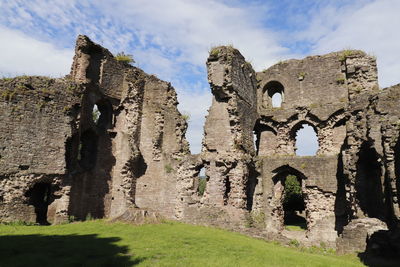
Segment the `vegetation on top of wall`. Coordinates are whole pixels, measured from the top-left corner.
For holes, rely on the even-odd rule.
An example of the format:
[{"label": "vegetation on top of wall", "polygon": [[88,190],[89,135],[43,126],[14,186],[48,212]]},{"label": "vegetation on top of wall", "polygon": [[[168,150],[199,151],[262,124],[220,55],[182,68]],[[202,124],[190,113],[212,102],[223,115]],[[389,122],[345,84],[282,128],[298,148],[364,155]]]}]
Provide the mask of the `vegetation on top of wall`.
[{"label": "vegetation on top of wall", "polygon": [[340,55],[339,56],[339,61],[344,62],[346,59],[354,54],[354,51],[349,49],[345,49],[347,50],[342,51]]},{"label": "vegetation on top of wall", "polygon": [[219,47],[212,47],[210,51],[209,52],[210,56],[213,57],[218,57],[220,51]]},{"label": "vegetation on top of wall", "polygon": [[236,50],[232,44],[228,44],[230,45],[226,45],[216,46],[212,47],[209,52],[210,57],[214,57],[214,58],[218,57],[220,52],[222,52],[223,47],[225,47],[227,50],[232,52],[232,51]]},{"label": "vegetation on top of wall", "polygon": [[135,63],[135,62],[132,55],[130,54],[125,54],[124,52],[120,52],[116,54],[115,59],[118,61],[123,62],[128,64]]}]

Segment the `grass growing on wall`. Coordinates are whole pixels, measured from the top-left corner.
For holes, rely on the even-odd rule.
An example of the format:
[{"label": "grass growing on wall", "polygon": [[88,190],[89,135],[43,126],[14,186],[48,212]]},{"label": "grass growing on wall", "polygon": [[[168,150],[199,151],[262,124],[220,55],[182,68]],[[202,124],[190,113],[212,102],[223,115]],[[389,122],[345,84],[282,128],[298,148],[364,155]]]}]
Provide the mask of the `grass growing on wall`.
[{"label": "grass growing on wall", "polygon": [[175,223],[151,224],[139,226],[135,226],[119,223],[109,223],[99,220],[87,222],[48,226],[0,225],[0,266],[132,266],[258,266],[363,266],[355,256],[340,256],[306,253],[293,248],[284,247],[273,243],[255,239],[240,234],[212,228]]}]

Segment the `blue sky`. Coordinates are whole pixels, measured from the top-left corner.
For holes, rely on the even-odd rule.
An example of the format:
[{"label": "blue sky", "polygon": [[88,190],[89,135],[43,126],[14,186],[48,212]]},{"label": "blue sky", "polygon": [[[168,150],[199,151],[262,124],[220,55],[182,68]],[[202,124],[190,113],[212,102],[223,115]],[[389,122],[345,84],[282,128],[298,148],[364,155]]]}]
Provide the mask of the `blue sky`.
[{"label": "blue sky", "polygon": [[[378,61],[380,85],[384,87],[398,83],[400,79],[400,33],[400,0],[304,0],[271,0],[267,1],[255,0],[240,1],[236,0],[99,0],[95,1],[83,0],[0,0],[0,76],[29,75],[47,75],[55,77],[63,76],[69,72],[72,61],[74,43],[77,34],[86,34],[93,40],[108,48],[114,53],[122,51],[133,55],[139,67],[163,79],[171,82],[177,91],[181,111],[190,113],[191,117],[188,134],[192,152],[199,153],[203,131],[204,117],[211,102],[210,90],[206,78],[205,63],[209,49],[213,46],[223,44],[231,44],[238,48],[258,72],[281,60],[292,58],[300,58],[312,54],[320,54],[348,48],[360,49],[377,56]],[[306,132],[306,140],[300,145],[309,150],[311,140]]]}]

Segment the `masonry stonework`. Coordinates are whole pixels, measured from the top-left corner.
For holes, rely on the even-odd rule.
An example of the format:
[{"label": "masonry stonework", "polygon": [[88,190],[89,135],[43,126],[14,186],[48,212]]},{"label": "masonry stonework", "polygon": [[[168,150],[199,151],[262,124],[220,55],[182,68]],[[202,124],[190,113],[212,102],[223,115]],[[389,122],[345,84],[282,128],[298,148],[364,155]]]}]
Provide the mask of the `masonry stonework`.
[{"label": "masonry stonework", "polygon": [[[379,89],[375,59],[361,51],[349,50],[281,62],[257,74],[237,49],[227,46],[213,47],[207,61],[208,79],[214,96],[206,119],[201,154],[191,155],[185,136],[188,119],[177,110],[177,95],[171,84],[117,59],[106,49],[94,43],[87,36],[78,36],[71,73],[64,78],[26,77],[0,79],[1,106],[0,145],[0,222],[20,220],[41,223],[60,223],[72,218],[82,220],[88,217],[144,221],[145,217],[174,219],[197,224],[214,225],[269,239],[285,242],[295,239],[307,246],[325,244],[343,253],[364,251],[371,247],[390,246],[400,250],[388,236],[399,236],[400,140],[400,85]],[[311,126],[317,137],[319,148],[314,156],[298,156],[296,146],[297,132],[305,125]],[[294,177],[300,185],[302,209],[290,210],[284,202],[289,176]],[[303,220],[304,231],[289,231],[286,225],[289,218]],[[199,193],[200,179],[207,179],[204,194]],[[277,106],[272,99],[275,94],[281,94],[281,104]],[[198,178],[203,168],[206,178]]]}]

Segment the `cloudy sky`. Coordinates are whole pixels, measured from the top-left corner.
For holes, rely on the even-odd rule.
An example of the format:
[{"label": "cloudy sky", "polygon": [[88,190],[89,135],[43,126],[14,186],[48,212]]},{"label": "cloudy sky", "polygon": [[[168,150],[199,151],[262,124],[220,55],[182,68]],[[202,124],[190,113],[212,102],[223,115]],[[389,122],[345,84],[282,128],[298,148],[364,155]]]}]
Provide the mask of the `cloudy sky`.
[{"label": "cloudy sky", "polygon": [[[0,76],[31,75],[48,75],[54,77],[61,77],[69,72],[72,61],[74,42],[78,34],[88,35],[91,39],[110,49],[114,53],[122,51],[133,55],[137,66],[149,73],[155,74],[160,78],[172,82],[178,93],[179,109],[191,115],[188,136],[193,154],[199,152],[203,131],[204,118],[211,101],[210,91],[206,78],[205,62],[210,48],[216,45],[231,44],[237,47],[258,72],[280,60],[302,57],[313,54],[320,54],[348,48],[361,49],[376,56],[378,61],[380,86],[386,87],[400,82],[400,14],[400,0],[248,0],[244,1],[234,0],[81,0],[0,0]],[[298,148],[305,151],[312,150],[312,138],[307,138]]]}]

